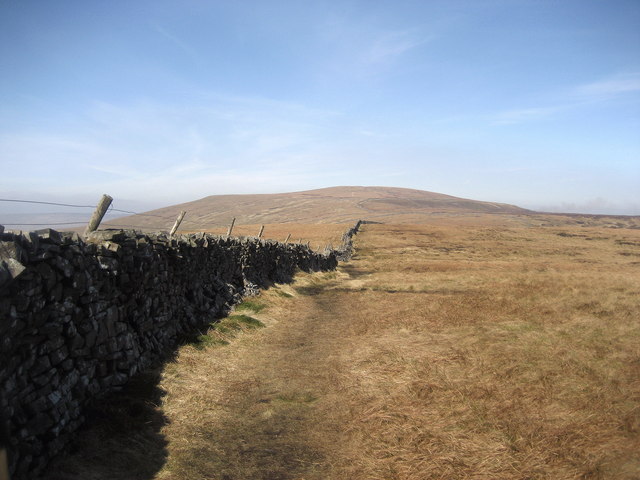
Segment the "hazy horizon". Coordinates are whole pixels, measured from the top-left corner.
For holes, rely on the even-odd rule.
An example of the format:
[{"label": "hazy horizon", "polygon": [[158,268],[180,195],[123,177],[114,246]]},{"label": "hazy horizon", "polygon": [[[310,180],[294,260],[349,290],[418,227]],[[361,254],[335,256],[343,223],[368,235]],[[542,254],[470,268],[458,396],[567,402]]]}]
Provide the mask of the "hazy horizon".
[{"label": "hazy horizon", "polygon": [[[410,188],[552,212],[640,215],[640,3],[634,1],[526,0],[365,2],[361,1],[300,3],[284,1],[222,3],[143,0],[134,4],[118,1],[107,3],[73,1],[61,3],[7,2],[0,4],[0,129],[0,197],[94,205],[103,192],[112,195],[118,208],[139,211],[190,201],[210,195],[299,191],[338,185],[382,185]],[[0,203],[0,215],[21,213],[14,205]]]},{"label": "hazy horizon", "polygon": [[[4,225],[9,229],[35,230],[41,228],[51,227],[61,229],[85,226],[94,208],[85,208],[79,209],[61,206],[53,206],[25,203],[4,202],[0,201],[0,225]],[[603,199],[598,199],[588,205],[583,206],[572,204],[542,206],[538,207],[534,206],[520,205],[516,206],[542,213],[568,213],[625,216],[639,216],[633,213],[620,213],[614,206],[608,205]],[[131,209],[131,213],[138,213],[174,205],[173,203],[162,203],[118,198],[114,198],[112,207],[122,209]],[[66,197],[66,201],[89,206],[97,202],[98,198],[72,196]],[[104,217],[105,222],[128,216],[129,214],[110,210]],[[404,188],[391,186],[368,186],[382,188]],[[201,199],[202,197],[187,199],[184,203]],[[492,199],[469,199],[492,202]],[[448,195],[451,195],[445,192],[433,192]],[[276,193],[293,193],[291,192],[271,192]],[[368,187],[366,186],[353,186],[357,187]],[[246,192],[249,194],[258,192]]]}]

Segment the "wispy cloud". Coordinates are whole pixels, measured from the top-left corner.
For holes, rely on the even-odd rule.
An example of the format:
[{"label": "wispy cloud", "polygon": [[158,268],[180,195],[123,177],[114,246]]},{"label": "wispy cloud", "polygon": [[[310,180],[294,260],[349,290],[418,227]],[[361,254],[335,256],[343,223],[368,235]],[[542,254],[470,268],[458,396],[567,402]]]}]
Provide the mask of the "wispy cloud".
[{"label": "wispy cloud", "polygon": [[523,123],[529,121],[542,119],[550,116],[560,111],[565,107],[562,106],[556,106],[552,107],[545,107],[527,108],[504,111],[497,114],[493,117],[492,124],[495,125],[509,125]]},{"label": "wispy cloud", "polygon": [[140,175],[139,171],[126,165],[95,164],[90,164],[90,163],[85,166],[92,170],[99,172],[104,173],[118,177],[127,178],[131,178]]},{"label": "wispy cloud", "polygon": [[434,32],[423,27],[413,27],[408,25],[400,29],[389,26],[387,19],[373,16],[355,16],[351,14],[333,16],[327,22],[321,22],[317,33],[323,44],[323,54],[320,60],[323,72],[329,72],[332,78],[365,79],[380,76],[415,51],[432,41],[435,37]]},{"label": "wispy cloud", "polygon": [[196,50],[187,43],[175,35],[167,31],[166,29],[155,23],[152,23],[154,30],[181,50],[192,60],[197,63],[201,63],[202,57],[198,54]]},{"label": "wispy cloud", "polygon": [[400,32],[390,32],[384,33],[377,38],[375,38],[364,53],[363,58],[364,62],[368,64],[378,64],[391,61],[407,52],[428,42],[431,38],[422,38],[409,31],[404,31]]},{"label": "wispy cloud", "polygon": [[[154,198],[167,203],[183,201],[212,194],[249,191],[264,192],[312,187],[325,172],[338,162],[328,139],[336,143],[347,129],[340,127],[340,113],[305,105],[262,98],[238,97],[202,92],[174,103],[144,101],[128,103],[94,102],[82,116],[82,122],[55,133],[5,134],[0,137],[0,148],[4,153],[3,164],[13,170],[0,178],[0,190],[18,189],[40,195],[45,193],[62,194],[71,187],[77,192],[88,195],[99,190],[123,198]],[[42,158],[48,158],[50,167],[42,167]],[[80,176],[86,179],[80,186],[76,179]]]},{"label": "wispy cloud", "polygon": [[589,105],[597,104],[613,100],[626,95],[640,92],[640,73],[630,73],[628,74],[616,74],[594,82],[578,85],[567,90],[544,106],[529,107],[503,111],[491,116],[491,125],[510,125],[545,119],[560,113]]},{"label": "wispy cloud", "polygon": [[636,92],[640,91],[640,72],[624,74],[615,75],[595,82],[579,86],[575,88],[575,94],[580,97],[584,97],[591,98],[595,97],[600,98],[605,97],[609,98],[632,92]]}]

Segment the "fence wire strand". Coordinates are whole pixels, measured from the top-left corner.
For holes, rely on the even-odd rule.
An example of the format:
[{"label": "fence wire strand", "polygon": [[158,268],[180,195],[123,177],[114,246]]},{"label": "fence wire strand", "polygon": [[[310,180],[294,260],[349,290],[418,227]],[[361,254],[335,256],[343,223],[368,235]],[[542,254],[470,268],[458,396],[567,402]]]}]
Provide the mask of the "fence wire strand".
[{"label": "fence wire strand", "polygon": [[[84,205],[63,203],[24,199],[0,198],[0,202],[21,203],[28,204],[48,205],[75,208],[88,208],[95,209],[97,205]],[[65,222],[48,222],[44,223],[22,222],[18,223],[14,222],[2,222],[3,226],[36,227],[84,225],[89,219],[81,221]],[[159,218],[165,220],[171,220],[171,217],[153,214],[141,213],[133,211],[115,208],[112,202],[106,214],[113,212],[149,217]],[[109,224],[108,219],[103,222],[103,226],[125,227],[147,229],[163,229],[167,226],[136,226],[120,224]]]},{"label": "fence wire strand", "polygon": [[0,199],[0,201],[5,202],[25,203],[34,204],[39,204],[52,205],[69,207],[80,208],[96,208],[96,205],[82,205],[68,204],[52,202],[37,201],[31,200],[9,199]]},{"label": "fence wire strand", "polygon": [[[141,213],[123,209],[115,208],[113,201],[104,215],[112,213],[122,213],[144,217],[151,217],[166,220],[169,224],[161,225],[133,225],[122,223],[112,223],[110,220],[104,219],[100,226],[110,228],[125,228],[145,230],[169,230],[171,226],[170,222],[174,221],[176,217],[145,213]],[[95,209],[97,205],[82,205],[24,199],[0,198],[0,202],[6,202],[57,206],[75,208],[88,208]],[[88,219],[84,221],[57,222],[35,223],[30,222],[22,223],[17,223],[13,222],[9,223],[0,222],[3,226],[34,227],[73,226],[80,226],[87,223]],[[198,222],[188,219],[188,214],[186,219],[181,222],[179,230],[210,230],[227,228],[228,224],[209,224],[205,228],[201,222]],[[120,220],[116,217],[115,221]]]},{"label": "fence wire strand", "polygon": [[82,225],[86,223],[87,222],[59,222],[57,223],[2,223],[2,225],[7,226],[50,226],[71,225]]}]

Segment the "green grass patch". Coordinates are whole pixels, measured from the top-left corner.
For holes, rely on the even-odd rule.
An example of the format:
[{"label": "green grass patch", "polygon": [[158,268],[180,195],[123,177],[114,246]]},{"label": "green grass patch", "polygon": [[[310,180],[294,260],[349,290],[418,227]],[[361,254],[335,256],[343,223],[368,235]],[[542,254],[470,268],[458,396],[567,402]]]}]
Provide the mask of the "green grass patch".
[{"label": "green grass patch", "polygon": [[216,346],[227,345],[230,343],[225,340],[212,337],[208,335],[199,335],[196,339],[192,344],[196,349],[201,350],[211,346]]},{"label": "green grass patch", "polygon": [[214,328],[216,331],[222,334],[228,334],[232,333],[232,330],[226,325],[219,324],[214,327]]},{"label": "green grass patch", "polygon": [[264,327],[264,323],[259,320],[247,315],[243,314],[235,314],[228,317],[227,321],[228,321],[229,326],[237,326],[241,328],[243,326],[250,328],[259,328]]},{"label": "green grass patch", "polygon": [[207,334],[197,336],[191,344],[195,348],[201,350],[211,346],[220,346],[229,344],[228,339],[236,337],[237,333],[245,329],[254,329],[264,327],[264,324],[259,320],[245,314],[233,314],[219,321],[210,324],[210,328]]},{"label": "green grass patch", "polygon": [[237,311],[251,311],[255,313],[259,313],[266,308],[266,305],[261,303],[254,300],[246,300],[236,306],[235,309]]}]

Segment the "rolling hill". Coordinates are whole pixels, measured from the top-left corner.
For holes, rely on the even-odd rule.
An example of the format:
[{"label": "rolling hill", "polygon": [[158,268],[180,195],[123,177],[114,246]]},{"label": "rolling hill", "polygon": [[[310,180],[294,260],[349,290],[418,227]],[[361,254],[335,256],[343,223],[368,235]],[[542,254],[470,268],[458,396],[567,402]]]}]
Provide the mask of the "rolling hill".
[{"label": "rolling hill", "polygon": [[524,215],[534,212],[512,205],[471,200],[442,194],[405,188],[341,186],[299,192],[271,194],[223,195],[209,196],[195,201],[166,207],[138,215],[120,218],[110,221],[110,225],[165,229],[169,228],[181,210],[187,211],[184,228],[216,229],[229,224],[230,220],[235,217],[238,224],[315,223],[350,223],[360,219],[388,223],[425,223],[435,215],[488,214]]}]

